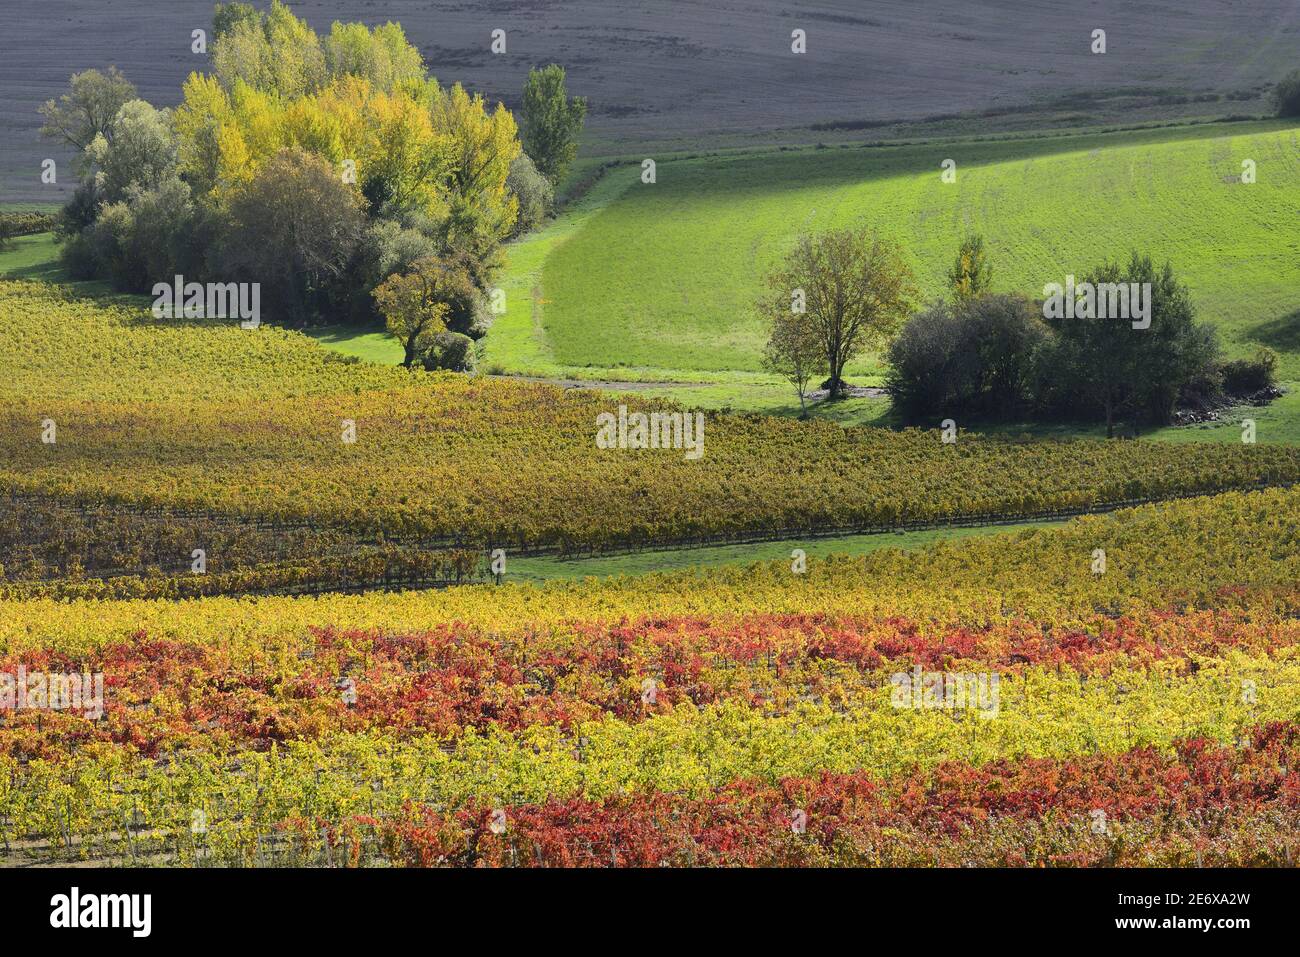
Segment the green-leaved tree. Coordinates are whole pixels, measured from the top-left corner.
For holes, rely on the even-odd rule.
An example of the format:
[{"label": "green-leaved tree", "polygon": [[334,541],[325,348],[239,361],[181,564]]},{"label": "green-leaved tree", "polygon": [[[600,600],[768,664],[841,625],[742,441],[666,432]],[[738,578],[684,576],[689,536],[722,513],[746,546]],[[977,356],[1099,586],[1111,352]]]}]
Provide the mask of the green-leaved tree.
[{"label": "green-leaved tree", "polygon": [[523,93],[522,110],[522,140],[524,149],[536,166],[553,184],[558,183],[576,155],[578,137],[584,122],[587,110],[586,98],[568,97],[565,85],[565,70],[557,64],[530,71]]},{"label": "green-leaved tree", "polygon": [[847,362],[869,349],[878,349],[886,345],[909,314],[917,294],[912,272],[897,244],[864,228],[851,228],[800,237],[781,267],[769,277],[768,286],[791,298],[800,298],[821,345],[829,375],[829,399],[843,398],[843,372]]},{"label": "green-leaved tree", "polygon": [[987,260],[983,237],[978,235],[970,235],[963,240],[947,279],[957,301],[961,302],[977,298],[987,293],[991,285],[992,266]]}]

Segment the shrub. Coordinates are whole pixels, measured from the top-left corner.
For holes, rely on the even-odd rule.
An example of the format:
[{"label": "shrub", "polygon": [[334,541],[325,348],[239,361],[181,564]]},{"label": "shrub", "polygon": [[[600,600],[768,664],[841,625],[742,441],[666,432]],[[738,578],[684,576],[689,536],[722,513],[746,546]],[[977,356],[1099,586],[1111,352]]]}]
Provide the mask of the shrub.
[{"label": "shrub", "polygon": [[525,153],[521,153],[512,161],[506,185],[511,194],[517,198],[518,212],[512,235],[519,236],[538,226],[546,216],[553,203],[554,190],[549,180],[539,172],[531,159]]},{"label": "shrub", "polygon": [[142,265],[133,258],[130,251],[129,235],[132,224],[130,210],[125,202],[117,202],[101,207],[97,219],[80,234],[84,242],[84,262],[92,263],[94,278],[109,278],[118,289],[130,291],[138,290],[146,285],[148,278]]},{"label": "shrub", "polygon": [[1030,301],[1019,295],[996,295],[962,300],[957,303],[937,302],[911,319],[890,346],[887,386],[897,410],[911,420],[942,413],[992,419],[1018,418],[1030,410],[1036,400],[1038,355],[1049,334]]},{"label": "shrub", "polygon": [[74,237],[95,221],[103,198],[94,179],[89,179],[81,182],[76,188],[71,199],[61,208],[56,221],[55,230],[60,237]]},{"label": "shrub", "polygon": [[1273,94],[1273,101],[1278,117],[1293,117],[1300,116],[1300,68],[1293,71],[1277,84]]},{"label": "shrub", "polygon": [[1184,383],[1180,391],[1177,404],[1181,408],[1204,410],[1222,405],[1224,395],[1223,378],[1221,368],[1207,368]]},{"label": "shrub", "polygon": [[72,279],[78,281],[90,280],[96,278],[99,264],[91,242],[90,230],[83,232],[75,233],[65,239],[60,249],[60,261]]},{"label": "shrub", "polygon": [[1276,381],[1277,356],[1271,349],[1259,349],[1254,358],[1233,360],[1222,364],[1221,369],[1224,390],[1230,395],[1236,397],[1247,397],[1274,386]]},{"label": "shrub", "polygon": [[419,359],[424,368],[429,371],[444,370],[459,372],[473,372],[476,364],[476,357],[473,338],[457,332],[445,331],[433,336],[429,344],[422,352]]},{"label": "shrub", "polygon": [[157,187],[146,189],[133,185],[128,190],[126,199],[101,206],[95,221],[78,233],[67,234],[62,253],[64,263],[75,278],[109,278],[117,289],[145,294],[156,282],[167,281],[175,274],[195,276],[203,272],[202,244],[196,236],[195,213],[188,185],[173,175]]}]

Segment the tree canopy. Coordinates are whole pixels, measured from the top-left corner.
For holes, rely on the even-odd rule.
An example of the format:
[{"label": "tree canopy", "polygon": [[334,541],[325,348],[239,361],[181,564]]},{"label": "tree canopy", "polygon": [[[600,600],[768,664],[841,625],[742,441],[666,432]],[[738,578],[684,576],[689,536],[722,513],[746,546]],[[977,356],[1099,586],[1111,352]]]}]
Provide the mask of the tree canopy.
[{"label": "tree canopy", "polygon": [[[500,245],[515,234],[521,196],[529,200],[528,221],[539,221],[548,195],[521,176],[519,132],[511,111],[455,84],[445,88],[428,75],[422,58],[398,24],[335,23],[323,37],[278,0],[265,11],[244,3],[217,4],[213,21],[209,71],[189,74],[175,110],[158,110],[136,97],[135,88],[114,69],[76,74],[66,95],[43,106],[45,134],[78,148],[84,181],[64,214],[65,255],[82,275],[102,275],[131,288],[148,283],[146,272],[167,261],[167,250],[144,250],[124,269],[123,251],[138,237],[163,235],[158,229],[137,229],[133,217],[144,207],[168,209],[170,234],[201,250],[197,257],[175,253],[170,264],[206,273],[194,279],[225,279],[232,269],[245,279],[272,283],[296,323],[332,314],[331,319],[377,314],[370,292],[389,274],[430,256],[451,264],[471,283],[447,306],[459,333],[482,334],[481,300],[500,261]],[[300,212],[331,237],[348,240],[333,256],[310,254],[311,239],[296,236],[285,255],[269,247],[275,231],[254,206],[260,199],[288,214],[273,191],[278,186],[309,206]],[[327,281],[342,284],[333,304],[312,292]],[[100,229],[96,221],[111,207],[113,215]],[[338,203],[334,215],[325,215],[324,202]],[[307,271],[287,279],[284,266]]]},{"label": "tree canopy", "polygon": [[822,346],[829,372],[829,398],[836,399],[843,395],[843,372],[845,364],[868,349],[884,347],[906,318],[917,293],[912,272],[897,244],[865,228],[849,228],[800,237],[780,268],[769,277],[769,287],[779,296],[800,298]]},{"label": "tree canopy", "polygon": [[553,184],[558,183],[576,155],[577,139],[586,116],[587,106],[584,98],[567,96],[565,70],[559,65],[551,64],[543,68],[530,71],[523,93],[522,109],[524,149],[537,167]]}]

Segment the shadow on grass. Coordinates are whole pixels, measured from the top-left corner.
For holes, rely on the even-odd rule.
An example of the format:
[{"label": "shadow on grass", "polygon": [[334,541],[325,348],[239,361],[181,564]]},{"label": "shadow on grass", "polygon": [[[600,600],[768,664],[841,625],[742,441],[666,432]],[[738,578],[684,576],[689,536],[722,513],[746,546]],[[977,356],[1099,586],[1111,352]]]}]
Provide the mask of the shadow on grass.
[{"label": "shadow on grass", "polygon": [[1264,321],[1247,329],[1244,336],[1247,340],[1260,343],[1280,352],[1291,352],[1300,351],[1300,308],[1288,315]]},{"label": "shadow on grass", "polygon": [[79,295],[99,298],[116,297],[111,284],[102,280],[73,280],[59,257],[60,245],[49,232],[14,238],[6,249],[0,252],[0,279],[31,281],[62,286]]},{"label": "shadow on grass", "polygon": [[326,344],[340,344],[349,342],[364,336],[377,335],[386,335],[386,330],[379,326],[351,326],[332,324],[331,325],[305,326],[300,330],[319,342]]},{"label": "shadow on grass", "polygon": [[[806,403],[806,420],[819,420],[847,426],[859,426],[892,429],[903,428],[904,424],[894,414],[888,399],[880,397],[858,398],[852,397],[833,401],[820,400]],[[797,419],[801,419],[801,407],[796,399],[786,403],[764,405],[761,409],[762,414]]]},{"label": "shadow on grass", "polygon": [[[71,279],[68,273],[58,259],[51,261],[42,261],[5,268],[3,272],[3,278],[45,282],[51,284],[72,285],[88,285],[93,284],[87,282],[77,283]],[[107,288],[108,283],[99,283]]]},{"label": "shadow on grass", "polygon": [[[779,188],[807,189],[861,184],[891,177],[913,175],[931,168],[936,142],[905,140],[901,142],[844,143],[831,147],[790,147],[752,152],[688,154],[686,159],[700,162],[684,164],[678,179],[679,189],[733,197],[768,193]],[[1213,123],[1099,131],[1053,133],[1034,136],[1008,134],[993,138],[965,138],[961,141],[966,168],[1034,159],[1087,150],[1141,146],[1271,132],[1296,126],[1294,120],[1262,120],[1238,123]],[[653,193],[632,191],[627,197],[653,199]],[[717,177],[717,167],[724,166],[732,176]]]}]

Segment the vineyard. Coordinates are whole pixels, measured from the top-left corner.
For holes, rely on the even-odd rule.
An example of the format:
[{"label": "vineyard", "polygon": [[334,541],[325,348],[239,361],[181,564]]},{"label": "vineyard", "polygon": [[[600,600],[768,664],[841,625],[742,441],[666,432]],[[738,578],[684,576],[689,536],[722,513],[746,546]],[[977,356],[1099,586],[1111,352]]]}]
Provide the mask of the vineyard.
[{"label": "vineyard", "polygon": [[478,581],[484,571],[481,554],[467,549],[426,550],[396,543],[362,541],[343,532],[199,515],[176,516],[127,508],[78,506],[41,496],[8,495],[0,516],[0,596],[14,598],[44,595],[62,598],[176,598],[228,594],[311,593],[371,588],[434,587]]},{"label": "vineyard", "polygon": [[[661,865],[1286,865],[1294,862],[1300,813],[1300,591],[1300,490],[1266,490],[1199,498],[1078,519],[1064,526],[810,563],[802,573],[787,563],[539,586],[292,598],[97,601],[7,600],[0,624],[0,673],[103,674],[103,715],[93,717],[70,708],[10,712],[0,728],[0,839],[11,862],[92,861],[148,865],[652,866]],[[996,676],[994,698],[975,709],[948,700],[899,706],[897,677],[915,672]]]},{"label": "vineyard", "polygon": [[7,942],[64,931],[187,946],[200,933],[346,950],[424,917],[508,914],[488,935],[534,941],[563,914],[568,938],[669,940],[673,917],[718,925],[719,947],[737,948],[736,923],[716,921],[719,896],[771,901],[754,934],[782,918],[816,949],[855,910],[940,933],[998,923],[999,940],[1078,940],[1136,930],[1293,931],[1284,876],[1300,866],[1300,151],[1300,13],[1294,1],[1196,0],[1172,20],[1124,2],[947,4],[941,17],[905,2],[594,4],[368,0],[364,16],[338,2],[69,3],[0,13],[15,107],[0,142],[11,204],[0,204],[0,870]]},{"label": "vineyard", "polygon": [[1023,441],[966,434],[946,445],[936,430],[851,429],[748,415],[709,414],[705,420],[704,455],[691,461],[679,449],[601,450],[595,443],[597,417],[624,404],[632,411],[666,411],[643,400],[484,377],[430,376],[350,361],[323,351],[301,334],[270,328],[245,330],[229,323],[160,321],[128,305],[83,300],[31,283],[0,282],[0,354],[26,357],[0,381],[0,490],[48,496],[63,505],[164,508],[247,521],[299,524],[425,547],[574,552],[834,530],[875,530],[973,517],[989,520],[1068,514],[1128,502],[1295,482],[1300,476],[1300,450],[1290,446]]},{"label": "vineyard", "polygon": [[0,212],[0,242],[13,237],[33,235],[52,230],[56,224],[53,214],[28,211],[24,212],[6,212]]},{"label": "vineyard", "polygon": [[[15,357],[0,380],[0,834],[3,863],[163,866],[1291,866],[1300,834],[1300,449],[1289,445],[1063,441],[856,427],[710,412],[698,461],[677,449],[601,450],[594,439],[602,412],[687,412],[646,399],[487,377],[419,373],[346,359],[289,330],[201,320],[156,320],[132,298],[89,300],[39,283],[0,282],[0,355]],[[789,561],[521,586],[488,565],[490,554],[576,556],[685,545],[791,539]],[[1041,518],[1077,516],[1065,525],[801,562],[800,537]]]}]

